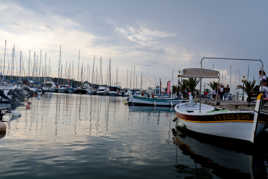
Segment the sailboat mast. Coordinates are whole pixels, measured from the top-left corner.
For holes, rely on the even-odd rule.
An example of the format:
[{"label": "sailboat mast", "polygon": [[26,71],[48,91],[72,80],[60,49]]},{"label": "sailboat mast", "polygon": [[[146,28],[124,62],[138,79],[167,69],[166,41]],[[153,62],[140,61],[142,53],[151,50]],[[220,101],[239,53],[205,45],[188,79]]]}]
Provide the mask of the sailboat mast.
[{"label": "sailboat mast", "polygon": [[95,55],[93,58],[93,63],[92,74],[91,78],[92,77],[91,83],[94,83],[95,73]]},{"label": "sailboat mast", "polygon": [[83,64],[82,62],[81,69],[81,75],[80,80],[82,84],[83,81]]},{"label": "sailboat mast", "polygon": [[126,69],[126,87],[128,87],[128,69]]},{"label": "sailboat mast", "polygon": [[111,67],[111,57],[109,60],[109,86],[113,85],[111,84],[112,82],[111,74],[112,76]]},{"label": "sailboat mast", "polygon": [[19,76],[21,76],[22,70],[22,51],[20,51],[19,64],[20,62],[19,72]]},{"label": "sailboat mast", "polygon": [[79,80],[80,72],[79,74],[80,64],[80,50],[79,48],[78,55],[78,63],[77,70],[78,68],[77,76],[77,80]]},{"label": "sailboat mast", "polygon": [[47,77],[48,77],[47,66],[47,51],[45,54],[45,59],[44,57],[45,63],[45,69],[44,72],[45,70],[44,74],[45,72],[44,76]]},{"label": "sailboat mast", "polygon": [[118,67],[116,70],[116,84],[114,85],[118,85]]},{"label": "sailboat mast", "polygon": [[5,39],[5,43],[4,54],[4,58],[3,71],[3,75],[5,75],[5,69],[6,63],[5,65],[6,61],[6,51],[7,41]]},{"label": "sailboat mast", "polygon": [[42,50],[40,50],[40,54],[39,65],[39,81],[41,81],[41,74],[42,68],[41,70],[42,66]]},{"label": "sailboat mast", "polygon": [[15,62],[14,64],[15,58],[15,46],[14,44],[12,51],[12,58],[11,71],[11,75],[13,79],[14,77],[14,68]]},{"label": "sailboat mast", "polygon": [[135,86],[136,72],[135,69],[136,71],[135,67],[135,63],[134,65],[133,78],[133,88],[137,88]]},{"label": "sailboat mast", "polygon": [[232,82],[232,66],[230,64],[230,86]]},{"label": "sailboat mast", "polygon": [[30,69],[31,63],[31,50],[29,50],[28,53],[28,77],[32,76],[31,75]]},{"label": "sailboat mast", "polygon": [[143,81],[142,76],[143,78],[142,73],[141,71],[140,80],[140,90],[142,90],[143,85]]},{"label": "sailboat mast", "polygon": [[59,48],[59,57],[58,70],[58,82],[57,83],[59,84],[60,73],[61,67],[61,45]]},{"label": "sailboat mast", "polygon": [[103,80],[102,69],[102,57],[100,57],[100,84],[103,84]]},{"label": "sailboat mast", "polygon": [[129,85],[131,90],[132,88],[132,72],[133,74],[132,70],[133,72],[132,68],[132,64],[131,66],[130,72],[130,76]]}]

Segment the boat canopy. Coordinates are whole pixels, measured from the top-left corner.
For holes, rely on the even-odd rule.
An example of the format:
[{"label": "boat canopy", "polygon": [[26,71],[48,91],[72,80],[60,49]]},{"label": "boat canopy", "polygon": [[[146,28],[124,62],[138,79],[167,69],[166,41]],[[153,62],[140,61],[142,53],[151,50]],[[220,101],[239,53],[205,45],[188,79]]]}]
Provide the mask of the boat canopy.
[{"label": "boat canopy", "polygon": [[209,69],[199,68],[185,68],[184,70],[183,68],[182,74],[179,74],[178,77],[189,78],[218,78],[220,77],[220,73],[218,71]]}]

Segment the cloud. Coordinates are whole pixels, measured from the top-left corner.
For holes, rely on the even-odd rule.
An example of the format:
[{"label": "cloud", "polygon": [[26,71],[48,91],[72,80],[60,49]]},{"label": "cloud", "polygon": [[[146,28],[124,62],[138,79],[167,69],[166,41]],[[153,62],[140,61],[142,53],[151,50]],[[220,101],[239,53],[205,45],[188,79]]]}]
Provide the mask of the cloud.
[{"label": "cloud", "polygon": [[[175,39],[177,34],[159,29],[155,28],[151,25],[123,25],[119,26],[117,20],[104,18],[102,23],[106,23],[111,29],[107,29],[109,36],[95,32],[94,25],[90,29],[85,23],[73,18],[57,14],[50,10],[48,6],[43,7],[40,3],[38,8],[42,9],[46,8],[46,10],[37,11],[37,9],[27,8],[15,3],[8,2],[0,5],[0,23],[2,28],[0,28],[0,46],[3,50],[4,40],[7,40],[8,44],[9,61],[12,47],[14,43],[17,51],[21,49],[26,57],[28,50],[39,52],[40,48],[43,52],[47,52],[52,61],[52,73],[57,76],[59,50],[59,46],[62,45],[62,55],[63,63],[77,63],[78,49],[81,51],[81,63],[92,65],[94,55],[98,60],[101,55],[103,58],[103,76],[107,77],[106,71],[108,60],[111,56],[113,70],[118,69],[131,69],[133,64],[136,64],[136,72],[143,72],[143,77],[149,80],[157,75],[166,76],[167,80],[170,75],[168,75],[171,68],[176,68],[180,62],[186,61],[190,61],[194,58],[194,54],[188,49],[177,43]],[[119,75],[119,78],[125,79],[125,75]],[[96,59],[97,67],[99,68],[99,61]],[[91,21],[95,18],[89,17]],[[125,81],[120,84],[124,85]],[[73,70],[77,71],[77,67]],[[94,24],[94,21],[89,24]],[[102,19],[98,18],[98,21]],[[78,74],[76,71],[74,74]]]},{"label": "cloud", "polygon": [[145,26],[134,27],[132,26],[131,26],[124,27],[117,27],[116,26],[115,31],[119,33],[125,38],[141,47],[150,47],[152,48],[160,43],[160,40],[166,38],[174,37],[177,36],[173,33],[170,33],[151,29]]},{"label": "cloud", "polygon": [[[7,40],[8,52],[10,55],[14,43],[17,51],[22,50],[26,56],[28,50],[37,51],[42,50],[48,52],[48,56],[51,56],[53,61],[57,64],[57,60],[59,55],[59,46],[62,45],[63,56],[63,60],[68,61],[77,59],[78,49],[81,49],[81,61],[87,61],[92,59],[92,56],[115,56],[119,54],[118,49],[113,47],[107,48],[103,46],[96,46],[95,42],[102,39],[101,38],[88,31],[82,31],[83,28],[81,24],[69,18],[52,13],[48,11],[44,14],[40,14],[30,9],[23,8],[15,3],[7,3],[3,4],[0,4],[0,17],[1,15],[0,24],[3,26],[0,30],[0,38],[2,50],[4,45],[4,40]],[[57,73],[57,65],[52,65],[52,68],[54,72],[54,77]]]}]

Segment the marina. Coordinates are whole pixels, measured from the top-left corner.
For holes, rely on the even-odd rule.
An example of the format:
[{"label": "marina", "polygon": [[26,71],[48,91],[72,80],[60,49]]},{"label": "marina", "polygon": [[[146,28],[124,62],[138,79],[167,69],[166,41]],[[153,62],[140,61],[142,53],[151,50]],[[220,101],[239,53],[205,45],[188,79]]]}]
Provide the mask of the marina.
[{"label": "marina", "polygon": [[[91,176],[100,178],[115,177],[142,178],[147,176],[149,178],[153,177],[160,178],[167,177],[176,178],[177,174],[174,167],[175,161],[175,146],[172,142],[172,134],[168,129],[175,114],[168,112],[151,111],[143,112],[134,112],[128,111],[128,107],[122,103],[122,99],[116,97],[55,94],[46,94],[39,99],[35,98],[31,99],[32,104],[31,110],[26,110],[23,108],[16,109],[22,114],[20,118],[12,120],[7,123],[7,132],[1,139],[0,156],[4,159],[0,162],[2,166],[0,172],[2,178],[29,178],[33,177],[50,178],[59,178],[63,177],[67,178]],[[155,172],[151,173],[152,168]]]},{"label": "marina", "polygon": [[[0,173],[2,178],[29,178],[33,177],[50,178],[67,178],[91,176],[95,176],[99,178],[116,177],[139,178],[159,178],[198,177],[219,177],[230,176],[243,176],[247,178],[260,176],[267,177],[267,169],[268,155],[265,145],[251,149],[237,149],[233,145],[225,147],[226,142],[211,142],[214,140],[203,139],[197,136],[182,132],[174,138],[172,132],[175,113],[164,108],[131,107],[124,105],[121,98],[105,96],[92,96],[61,94],[45,94],[39,98],[31,98],[31,109],[26,111],[24,107],[18,107],[17,111],[22,115],[18,118],[6,115],[3,120],[8,120],[6,133],[1,135],[1,168]],[[233,161],[233,166],[228,165],[227,161]],[[208,155],[207,151],[211,151]]]},{"label": "marina", "polygon": [[0,179],[59,179],[109,178],[144,179],[150,178],[219,179],[240,178],[251,179],[268,178],[268,68],[267,32],[268,1],[199,1],[150,0],[142,1],[120,0],[78,0],[74,1],[58,0],[35,1],[3,0],[0,4],[0,120]]},{"label": "marina", "polygon": [[[267,101],[265,94],[260,91],[255,99],[248,101],[221,99],[218,90],[215,96],[208,97],[197,94],[197,86],[200,82],[199,92],[203,92],[201,79],[210,78],[219,78],[219,71],[202,68],[185,68],[178,75],[178,85],[177,90],[168,82],[164,91],[161,83],[153,89],[124,89],[119,86],[113,86],[74,81],[75,85],[69,85],[58,82],[66,80],[58,78],[44,81],[40,78],[36,81],[23,77],[13,77],[3,76],[0,90],[1,102],[0,140],[1,144],[0,151],[4,166],[0,172],[2,178],[29,178],[33,177],[50,178],[95,176],[99,178],[116,177],[139,178],[153,178],[202,177],[208,176],[219,178],[230,176],[236,176],[248,178],[268,177],[266,161],[268,154],[265,149],[268,134]],[[183,84],[187,82],[189,92],[186,97],[182,90]],[[232,167],[225,160],[234,162]],[[187,81],[179,78],[193,78]],[[212,151],[208,155],[205,151]],[[262,169],[255,169],[256,165]],[[102,170],[108,171],[104,174]],[[249,165],[244,165],[245,161]],[[10,78],[17,79],[12,81]]]},{"label": "marina", "polygon": [[[95,176],[99,178],[116,177],[139,178],[167,178],[206,176],[215,177],[226,177],[224,172],[228,172],[228,176],[251,177],[268,176],[265,165],[267,152],[263,148],[268,135],[267,99],[266,94],[261,89],[265,87],[261,82],[255,99],[255,93],[248,92],[247,101],[240,100],[231,94],[224,100],[225,94],[220,94],[220,71],[202,68],[203,59],[225,59],[229,60],[233,58],[204,57],[201,61],[201,68],[186,68],[178,73],[177,86],[168,81],[166,87],[161,84],[149,89],[125,88],[115,85],[99,84],[62,78],[15,76],[2,76],[0,92],[1,106],[1,119],[0,123],[1,145],[0,149],[5,167],[0,172],[2,178],[33,177],[66,178],[90,176]],[[207,78],[218,79],[216,92],[209,97],[206,96],[201,81]],[[228,166],[226,160],[235,162],[233,166]],[[211,149],[210,155],[203,152]],[[254,169],[256,164],[261,170]],[[109,172],[103,174],[102,169]],[[249,165],[243,165],[246,160]],[[256,152],[263,157],[256,156]],[[14,172],[9,170],[15,168]],[[185,80],[180,78],[190,78]],[[196,90],[200,84],[200,89]],[[227,155],[227,159],[222,159]],[[244,61],[248,60],[238,59]]]}]

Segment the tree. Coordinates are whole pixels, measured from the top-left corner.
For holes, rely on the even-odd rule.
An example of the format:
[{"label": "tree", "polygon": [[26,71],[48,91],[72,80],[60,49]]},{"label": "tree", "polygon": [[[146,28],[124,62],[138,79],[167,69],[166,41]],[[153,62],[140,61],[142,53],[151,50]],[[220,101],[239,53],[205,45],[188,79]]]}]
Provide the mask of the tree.
[{"label": "tree", "polygon": [[194,94],[196,91],[196,87],[199,82],[200,81],[196,78],[189,78],[188,81],[188,87],[191,93]]},{"label": "tree", "polygon": [[173,94],[177,94],[179,89],[178,88],[177,86],[173,85],[172,88],[172,92]]},{"label": "tree", "polygon": [[254,80],[252,81],[244,80],[242,81],[243,85],[239,85],[238,84],[237,89],[242,89],[248,96],[248,97],[247,101],[250,102],[251,102],[251,98],[256,88],[256,84],[255,86],[256,81]]},{"label": "tree", "polygon": [[193,96],[195,96],[195,92],[197,92],[197,90],[195,89],[197,85],[199,82],[200,81],[196,78],[191,78],[187,79],[183,79],[183,80],[179,82],[178,87],[178,88],[182,93],[185,98],[188,94],[186,93],[191,92]]},{"label": "tree", "polygon": [[218,83],[219,82],[214,81],[213,82],[209,82],[208,86],[213,90],[217,91]]}]

